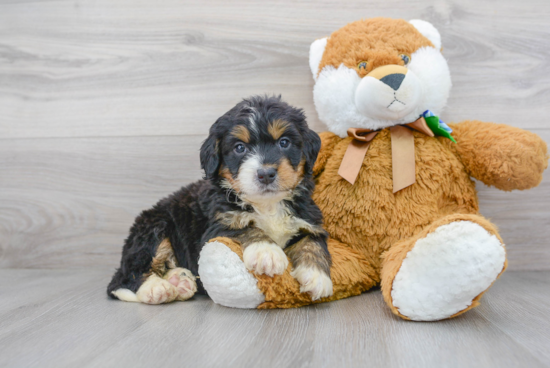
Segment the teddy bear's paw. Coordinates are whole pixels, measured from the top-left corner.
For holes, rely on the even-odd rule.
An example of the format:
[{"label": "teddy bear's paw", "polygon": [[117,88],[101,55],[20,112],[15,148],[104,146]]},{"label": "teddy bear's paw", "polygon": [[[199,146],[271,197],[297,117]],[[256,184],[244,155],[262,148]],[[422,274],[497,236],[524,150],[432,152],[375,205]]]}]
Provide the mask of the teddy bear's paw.
[{"label": "teddy bear's paw", "polygon": [[224,306],[236,308],[255,308],[265,301],[265,296],[259,289],[257,285],[257,280],[246,268],[239,256],[223,243],[216,241],[206,243],[201,251],[198,263],[200,279],[203,286],[212,300],[216,303]]},{"label": "teddy bear's paw", "polygon": [[176,287],[166,280],[163,279],[156,275],[152,275],[141,285],[136,294],[138,300],[143,303],[148,304],[159,304],[171,302],[177,298],[178,294]]},{"label": "teddy bear's paw", "polygon": [[163,278],[166,280],[176,288],[178,294],[177,296],[177,300],[184,301],[189,299],[196,293],[197,289],[196,280],[192,273],[188,270],[183,268],[176,268],[169,271]]},{"label": "teddy bear's paw", "polygon": [[288,266],[288,258],[282,249],[274,243],[266,242],[259,242],[248,245],[243,252],[243,258],[246,268],[260,275],[265,274],[271,277],[275,275],[282,275]]},{"label": "teddy bear's paw", "polygon": [[309,293],[313,301],[333,295],[333,286],[331,278],[323,271],[315,267],[304,266],[300,265],[290,273],[300,284],[300,293]]},{"label": "teddy bear's paw", "polygon": [[418,240],[408,253],[393,281],[391,295],[393,304],[401,314],[413,320],[428,321],[448,318],[469,308],[475,298],[488,289],[502,271],[505,264],[505,250],[498,238],[487,231],[482,226],[470,221],[458,221],[441,226],[424,238]]}]

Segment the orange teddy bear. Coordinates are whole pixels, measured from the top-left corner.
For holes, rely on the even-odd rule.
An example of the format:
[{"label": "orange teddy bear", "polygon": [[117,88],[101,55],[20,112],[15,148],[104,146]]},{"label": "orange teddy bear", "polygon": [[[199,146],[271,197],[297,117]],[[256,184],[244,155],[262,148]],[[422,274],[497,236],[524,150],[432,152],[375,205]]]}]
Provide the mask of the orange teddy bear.
[{"label": "orange teddy bear", "polygon": [[[499,124],[470,121],[446,125],[436,116],[445,106],[451,87],[449,68],[441,53],[441,39],[437,30],[428,22],[374,18],[348,24],[328,37],[315,41],[310,48],[310,66],[315,80],[314,99],[319,116],[331,132],[321,133],[322,146],[314,171],[318,183],[313,197],[324,213],[325,227],[330,235],[329,248],[332,258],[331,278],[334,288],[332,296],[315,302],[331,301],[358,294],[380,284],[385,301],[395,314],[406,319],[428,321],[454,317],[478,305],[478,300],[506,268],[506,254],[504,244],[495,226],[479,214],[478,201],[472,177],[505,191],[537,187],[548,164],[547,145],[537,135],[517,128]],[[255,275],[244,268],[240,245],[220,237],[207,243],[201,253],[199,272],[203,285],[214,301],[223,305],[244,308],[289,308],[313,303],[310,296],[300,292],[300,285],[290,275],[292,264],[282,276]]]}]

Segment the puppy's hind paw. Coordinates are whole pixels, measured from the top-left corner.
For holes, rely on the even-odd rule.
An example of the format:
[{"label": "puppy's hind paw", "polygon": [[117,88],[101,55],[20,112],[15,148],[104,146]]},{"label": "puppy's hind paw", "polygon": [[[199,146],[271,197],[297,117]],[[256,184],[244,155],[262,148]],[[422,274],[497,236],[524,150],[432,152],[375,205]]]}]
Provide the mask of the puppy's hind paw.
[{"label": "puppy's hind paw", "polygon": [[277,274],[278,275],[283,274],[287,267],[289,262],[287,257],[283,250],[274,243],[266,242],[259,242],[250,244],[246,247],[243,253],[243,260],[247,269],[254,271],[257,275],[265,274],[272,277]]},{"label": "puppy's hind paw", "polygon": [[323,271],[315,267],[299,266],[290,273],[300,284],[300,293],[309,293],[313,301],[332,296],[333,292],[333,286],[331,278]]},{"label": "puppy's hind paw", "polygon": [[141,302],[147,304],[161,304],[174,301],[178,297],[178,293],[174,285],[156,275],[150,275],[147,279],[141,286],[136,293],[137,299]]},{"label": "puppy's hind paw", "polygon": [[175,287],[177,291],[177,300],[184,301],[190,299],[197,291],[196,279],[190,271],[186,269],[182,268],[176,268],[169,271],[163,278]]}]

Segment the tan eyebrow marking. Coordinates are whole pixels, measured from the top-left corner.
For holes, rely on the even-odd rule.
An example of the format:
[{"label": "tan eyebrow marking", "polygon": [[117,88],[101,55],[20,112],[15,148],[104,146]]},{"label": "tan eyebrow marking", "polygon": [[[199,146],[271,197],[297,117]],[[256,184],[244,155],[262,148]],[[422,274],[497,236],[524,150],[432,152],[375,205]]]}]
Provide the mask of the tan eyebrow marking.
[{"label": "tan eyebrow marking", "polygon": [[272,137],[276,140],[278,140],[284,133],[286,128],[288,127],[289,123],[283,120],[275,120],[268,125],[268,131]]},{"label": "tan eyebrow marking", "polygon": [[236,138],[242,141],[242,142],[249,143],[250,141],[250,133],[246,126],[242,125],[237,125],[232,129],[231,134]]}]

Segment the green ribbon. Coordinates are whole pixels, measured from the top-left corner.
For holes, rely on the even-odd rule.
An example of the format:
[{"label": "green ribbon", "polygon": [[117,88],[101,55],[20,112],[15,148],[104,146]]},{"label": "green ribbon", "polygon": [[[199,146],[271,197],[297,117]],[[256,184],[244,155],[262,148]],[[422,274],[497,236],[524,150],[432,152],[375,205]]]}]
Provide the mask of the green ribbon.
[{"label": "green ribbon", "polygon": [[436,136],[442,136],[451,140],[452,142],[457,143],[450,133],[452,133],[452,129],[429,110],[427,110],[422,114],[428,126]]}]

